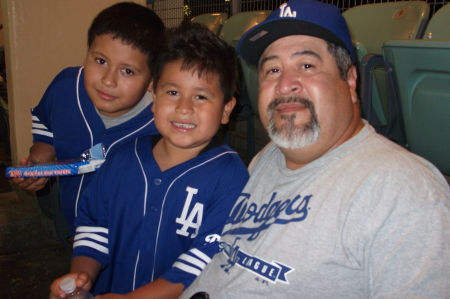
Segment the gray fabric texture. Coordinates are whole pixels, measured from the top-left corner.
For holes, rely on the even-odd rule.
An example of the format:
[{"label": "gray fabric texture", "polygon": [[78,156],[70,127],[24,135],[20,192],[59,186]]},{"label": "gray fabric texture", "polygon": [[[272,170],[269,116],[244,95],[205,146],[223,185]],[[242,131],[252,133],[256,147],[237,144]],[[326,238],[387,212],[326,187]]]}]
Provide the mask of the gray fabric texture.
[{"label": "gray fabric texture", "polygon": [[181,298],[186,299],[201,291],[208,292],[211,299],[228,298],[283,298],[450,298],[450,189],[444,178],[432,164],[400,147],[375,132],[366,122],[365,127],[354,137],[330,152],[302,168],[295,170],[287,170],[283,153],[271,142],[256,158],[250,179],[234,207],[221,239],[223,251],[217,254],[203,272],[185,292]]},{"label": "gray fabric texture", "polygon": [[102,114],[97,111],[104,124],[107,129],[121,124],[131,119],[137,115],[143,110],[146,109],[150,109],[149,105],[153,102],[152,95],[150,92],[146,92],[144,96],[133,109],[122,115],[115,117],[109,117]]}]

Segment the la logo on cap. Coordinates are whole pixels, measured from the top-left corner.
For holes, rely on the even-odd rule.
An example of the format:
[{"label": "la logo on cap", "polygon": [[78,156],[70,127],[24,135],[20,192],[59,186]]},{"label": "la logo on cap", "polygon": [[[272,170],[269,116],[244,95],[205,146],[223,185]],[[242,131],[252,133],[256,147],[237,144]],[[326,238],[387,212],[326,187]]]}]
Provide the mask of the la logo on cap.
[{"label": "la logo on cap", "polygon": [[280,17],[296,17],[296,11],[292,12],[289,6],[287,6],[287,3],[285,3],[280,6]]}]

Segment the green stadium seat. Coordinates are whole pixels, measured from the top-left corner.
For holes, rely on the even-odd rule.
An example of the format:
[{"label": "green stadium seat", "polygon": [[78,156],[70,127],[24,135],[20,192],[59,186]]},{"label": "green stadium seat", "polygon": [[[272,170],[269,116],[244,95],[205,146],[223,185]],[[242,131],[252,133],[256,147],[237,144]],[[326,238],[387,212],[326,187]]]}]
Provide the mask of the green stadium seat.
[{"label": "green stadium seat", "polygon": [[[249,69],[247,67],[247,63],[238,57],[239,71],[237,86],[239,93],[239,97],[237,107],[239,114],[236,120],[243,120],[247,122],[247,158],[248,162],[252,159],[255,154],[255,138],[253,113],[255,105],[257,105],[257,76],[255,82],[254,77],[250,77]],[[267,10],[261,11],[254,11],[238,13],[230,17],[224,24],[221,32],[219,36],[236,49],[239,41],[243,34],[251,28],[264,20],[273,11]]]},{"label": "green stadium seat", "polygon": [[343,13],[350,30],[355,48],[356,57],[356,61],[361,79],[360,94],[362,105],[363,116],[376,128],[379,133],[386,135],[386,127],[390,112],[388,103],[386,81],[384,69],[380,67],[369,71],[369,81],[364,75],[367,70],[367,54],[376,54],[381,55],[382,46],[385,41],[396,39],[410,39],[421,38],[429,16],[429,4],[424,1],[403,1],[399,2],[391,2],[360,5],[349,9]]},{"label": "green stadium seat", "polygon": [[439,39],[450,39],[450,5],[447,4],[438,10],[432,17],[426,28],[423,38],[424,39],[434,40]]},{"label": "green stadium seat", "polygon": [[228,14],[224,12],[220,13],[201,14],[191,19],[191,22],[194,22],[202,24],[207,26],[214,34],[219,35],[221,30],[224,23],[227,19],[228,18]]},{"label": "green stadium seat", "polygon": [[258,24],[264,20],[272,11],[266,10],[262,11],[255,11],[243,12],[233,15],[226,20],[224,24],[221,32],[219,36],[224,40],[230,45],[235,47],[236,43],[244,33],[254,26]]},{"label": "green stadium seat", "polygon": [[399,107],[400,115],[406,137],[406,147],[411,151],[423,157],[436,165],[443,174],[450,176],[450,34],[450,3],[438,10],[431,19],[426,29],[423,40],[395,40],[387,41],[383,46],[383,55],[386,65],[390,99]]}]

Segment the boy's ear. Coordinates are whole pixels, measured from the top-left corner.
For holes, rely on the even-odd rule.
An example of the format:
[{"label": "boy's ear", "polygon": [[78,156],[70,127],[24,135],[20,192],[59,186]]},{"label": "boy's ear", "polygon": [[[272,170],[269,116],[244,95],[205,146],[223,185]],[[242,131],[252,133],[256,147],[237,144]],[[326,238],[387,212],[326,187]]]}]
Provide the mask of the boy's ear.
[{"label": "boy's ear", "polygon": [[229,102],[225,104],[221,123],[223,124],[227,124],[229,121],[230,116],[233,109],[236,103],[236,98],[234,97],[233,96]]},{"label": "boy's ear", "polygon": [[147,89],[149,92],[153,93],[153,80],[151,80]]},{"label": "boy's ear", "polygon": [[153,90],[153,81],[151,81],[147,90],[151,93],[152,97],[152,100],[153,104],[151,106],[151,110],[154,114],[155,111],[154,110],[155,103],[154,105],[155,94]]}]

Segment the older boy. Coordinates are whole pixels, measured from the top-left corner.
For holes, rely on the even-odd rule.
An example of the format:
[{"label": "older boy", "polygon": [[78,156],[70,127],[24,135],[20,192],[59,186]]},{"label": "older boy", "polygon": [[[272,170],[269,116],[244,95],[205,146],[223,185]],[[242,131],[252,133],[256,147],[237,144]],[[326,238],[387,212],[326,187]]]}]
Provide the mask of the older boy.
[{"label": "older boy", "polygon": [[[152,11],[143,6],[128,1],[114,5],[100,12],[93,21],[88,32],[88,50],[83,67],[73,67],[63,70],[52,82],[38,105],[32,110],[33,120],[33,145],[28,159],[21,159],[20,164],[47,162],[54,159],[63,160],[78,158],[82,152],[101,142],[105,145],[108,152],[119,143],[150,133],[157,133],[154,127],[152,114],[149,107],[152,100],[151,95],[147,90],[151,82],[151,69],[164,42],[163,36],[164,26],[159,17]],[[94,175],[93,173],[77,176],[63,177],[59,179],[62,212],[71,231],[75,232],[74,221],[77,214],[77,205],[80,194]],[[21,178],[13,180],[21,187],[29,191],[40,190],[47,182],[47,178]]]},{"label": "older boy", "polygon": [[[220,146],[215,138],[219,125],[227,123],[235,102],[233,95],[235,83],[236,62],[233,50],[211,32],[198,24],[186,23],[172,32],[168,48],[161,56],[154,71],[153,90],[155,123],[163,138],[158,140],[149,136],[139,138],[122,146],[105,163],[83,197],[78,218],[72,266],[70,275],[77,278],[77,285],[89,290],[100,269],[104,269],[95,289],[94,294],[114,293],[128,294],[120,298],[177,298],[185,287],[189,286],[218,250],[219,235],[232,206],[239,195],[248,178],[247,170],[237,154],[227,146]],[[52,295],[56,298],[62,294],[58,287],[59,278],[52,284]],[[113,298],[111,294],[104,297]]]}]

